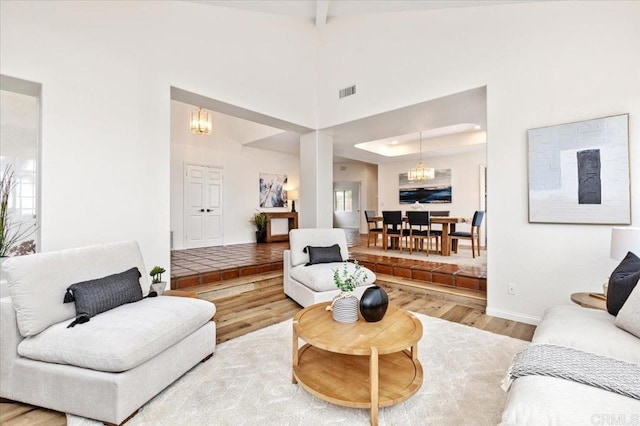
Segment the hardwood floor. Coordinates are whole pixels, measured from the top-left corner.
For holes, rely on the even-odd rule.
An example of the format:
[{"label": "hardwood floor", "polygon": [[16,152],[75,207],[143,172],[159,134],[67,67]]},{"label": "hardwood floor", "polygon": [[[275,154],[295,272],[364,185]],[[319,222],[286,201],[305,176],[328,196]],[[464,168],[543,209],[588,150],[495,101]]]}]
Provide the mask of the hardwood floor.
[{"label": "hardwood floor", "polygon": [[[191,288],[198,293],[200,298],[212,301],[216,304],[217,340],[220,343],[293,317],[302,307],[284,295],[282,284],[282,272],[269,272],[267,273]],[[389,277],[380,277],[392,304],[405,309],[499,334],[530,341],[535,330],[534,326],[488,316],[484,313],[484,309],[472,300],[467,301],[460,295],[435,292],[430,289],[415,287]],[[66,425],[66,420],[63,413],[14,402],[1,402],[0,407],[0,424],[8,426],[45,425]],[[216,362],[214,357],[208,362]]]}]

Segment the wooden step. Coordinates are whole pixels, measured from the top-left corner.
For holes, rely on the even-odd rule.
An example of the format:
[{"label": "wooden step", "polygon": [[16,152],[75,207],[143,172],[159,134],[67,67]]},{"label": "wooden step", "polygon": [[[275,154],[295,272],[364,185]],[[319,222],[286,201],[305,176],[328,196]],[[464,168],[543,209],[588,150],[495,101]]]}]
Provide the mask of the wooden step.
[{"label": "wooden step", "polygon": [[381,286],[386,289],[391,288],[397,289],[401,291],[405,291],[409,289],[414,293],[423,294],[440,300],[452,302],[456,304],[484,311],[486,308],[486,294],[479,292],[461,288],[444,286],[434,283],[416,280],[383,274],[377,274],[377,279],[376,284]]}]

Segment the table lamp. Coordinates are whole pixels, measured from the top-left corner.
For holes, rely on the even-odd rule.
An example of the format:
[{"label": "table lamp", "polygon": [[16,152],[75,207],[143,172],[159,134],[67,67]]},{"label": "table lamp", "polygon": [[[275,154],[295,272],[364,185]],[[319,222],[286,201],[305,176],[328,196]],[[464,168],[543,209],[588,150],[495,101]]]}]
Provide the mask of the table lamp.
[{"label": "table lamp", "polygon": [[289,190],[287,196],[288,194],[288,197],[291,201],[292,202],[291,206],[291,212],[296,212],[295,205],[295,200],[297,200],[299,195],[298,190]]},{"label": "table lamp", "polygon": [[636,227],[613,227],[611,235],[610,258],[617,260],[621,260],[626,256],[628,252],[633,252],[635,255],[640,256],[640,228]]}]

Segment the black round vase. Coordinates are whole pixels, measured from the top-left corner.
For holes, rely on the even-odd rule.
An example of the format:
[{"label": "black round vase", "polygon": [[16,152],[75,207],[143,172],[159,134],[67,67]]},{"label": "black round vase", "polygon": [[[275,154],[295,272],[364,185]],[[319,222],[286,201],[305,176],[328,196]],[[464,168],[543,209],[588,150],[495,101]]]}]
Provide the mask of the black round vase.
[{"label": "black round vase", "polygon": [[264,231],[256,231],[256,242],[259,243],[265,243],[266,241],[266,230],[262,230]]},{"label": "black round vase", "polygon": [[366,289],[363,294],[360,300],[360,313],[367,322],[376,322],[381,320],[385,315],[388,305],[388,297],[385,291],[380,286],[374,286]]}]

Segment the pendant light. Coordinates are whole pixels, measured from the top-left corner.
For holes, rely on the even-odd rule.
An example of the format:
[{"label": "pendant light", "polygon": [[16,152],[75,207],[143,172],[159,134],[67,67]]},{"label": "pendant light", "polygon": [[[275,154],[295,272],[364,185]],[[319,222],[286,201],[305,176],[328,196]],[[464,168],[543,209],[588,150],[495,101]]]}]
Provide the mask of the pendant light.
[{"label": "pendant light", "polygon": [[423,180],[434,179],[435,175],[435,169],[431,167],[425,167],[422,161],[422,132],[420,132],[420,161],[416,167],[409,170],[408,175],[408,180],[410,181]]},{"label": "pendant light", "polygon": [[207,135],[211,134],[212,128],[211,114],[202,108],[199,108],[199,111],[194,111],[191,115],[191,121],[190,128],[193,133],[200,135]]}]

